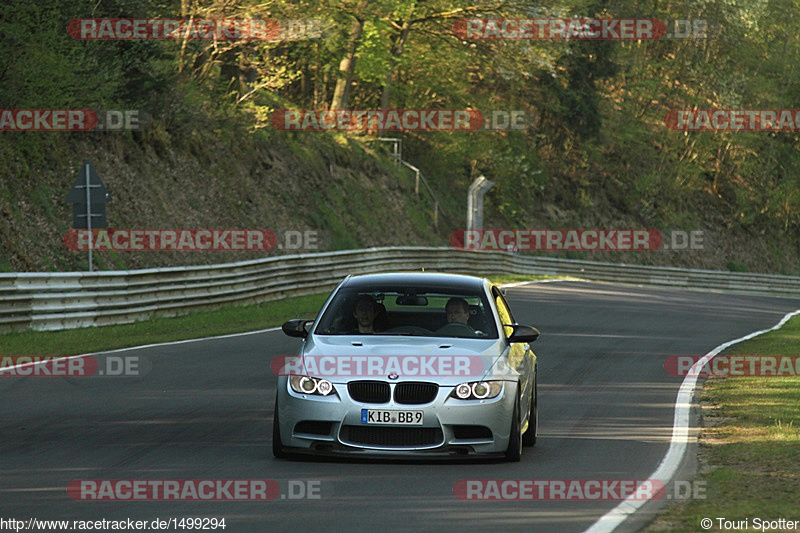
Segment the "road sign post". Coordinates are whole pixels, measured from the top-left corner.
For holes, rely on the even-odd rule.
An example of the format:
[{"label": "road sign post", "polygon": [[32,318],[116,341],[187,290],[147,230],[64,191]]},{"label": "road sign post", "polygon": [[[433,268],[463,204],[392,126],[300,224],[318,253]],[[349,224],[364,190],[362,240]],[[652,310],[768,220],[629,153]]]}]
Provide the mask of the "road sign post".
[{"label": "road sign post", "polygon": [[89,271],[93,271],[93,259],[92,255],[93,241],[92,229],[103,228],[107,226],[105,204],[111,201],[110,195],[89,161],[83,163],[72,189],[67,197],[67,201],[73,204],[73,228],[78,229],[84,229],[88,231],[88,265]]}]

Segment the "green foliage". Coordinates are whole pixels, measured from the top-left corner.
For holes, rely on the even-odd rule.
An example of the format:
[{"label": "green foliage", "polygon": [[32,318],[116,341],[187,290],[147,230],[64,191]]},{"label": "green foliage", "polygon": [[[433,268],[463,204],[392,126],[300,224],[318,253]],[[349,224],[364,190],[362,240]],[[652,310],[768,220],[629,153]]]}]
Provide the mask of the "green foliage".
[{"label": "green foliage", "polygon": [[[0,5],[0,31],[5,52],[0,55],[0,100],[6,108],[112,108],[123,103],[130,104],[148,98],[163,88],[168,72],[163,69],[154,68],[157,62],[165,60],[163,44],[149,41],[81,41],[73,39],[65,32],[68,20],[90,16],[93,3],[83,0],[65,0],[57,3],[11,0]],[[120,11],[131,14],[125,2],[97,4],[93,17],[120,16]]]},{"label": "green foliage", "polygon": [[[420,166],[456,227],[460,227],[468,184],[480,172],[496,183],[487,198],[491,223],[523,226],[534,223],[585,225],[612,221],[649,226],[707,223],[747,234],[767,234],[797,252],[800,224],[800,133],[678,132],[667,129],[663,116],[670,109],[713,108],[800,109],[800,40],[795,36],[800,12],[799,0],[772,0],[746,4],[726,0],[651,2],[592,0],[558,0],[534,7],[529,2],[488,0],[473,2],[394,0],[190,0],[64,0],[57,2],[10,0],[0,5],[0,100],[5,108],[101,108],[142,109],[154,117],[149,129],[131,140],[163,159],[172,149],[193,150],[203,163],[209,154],[197,149],[197,139],[235,148],[246,134],[265,143],[285,142],[294,156],[312,168],[324,167],[336,149],[351,150],[369,136],[334,133],[309,134],[326,140],[315,143],[273,130],[269,114],[280,108],[328,108],[357,22],[364,22],[355,44],[348,108],[377,108],[386,100],[389,107],[526,111],[535,119],[527,130],[510,132],[403,133],[405,158]],[[527,41],[461,40],[452,29],[461,17],[642,17],[666,19],[709,19],[712,32],[708,39],[641,41]],[[82,17],[180,17],[202,18],[247,17],[320,20],[324,28],[322,38],[282,41],[76,41],[66,34],[67,21]],[[354,199],[338,191],[320,199],[321,208],[308,216],[330,230],[336,247],[357,246],[361,241],[350,225],[372,222],[371,214],[356,207],[380,201],[363,191]],[[0,161],[14,160],[13,168],[31,176],[56,142],[20,135],[9,150],[0,149]],[[51,204],[58,194],[36,188],[33,199],[48,220],[59,219]],[[417,229],[430,224],[429,205],[408,216]],[[10,200],[6,217],[16,221],[18,208]],[[229,191],[232,210],[239,210],[234,191]],[[557,206],[557,216],[543,210]]]},{"label": "green foliage", "polygon": [[734,272],[748,272],[749,270],[747,266],[743,264],[732,261],[728,261],[726,265],[729,271]]}]

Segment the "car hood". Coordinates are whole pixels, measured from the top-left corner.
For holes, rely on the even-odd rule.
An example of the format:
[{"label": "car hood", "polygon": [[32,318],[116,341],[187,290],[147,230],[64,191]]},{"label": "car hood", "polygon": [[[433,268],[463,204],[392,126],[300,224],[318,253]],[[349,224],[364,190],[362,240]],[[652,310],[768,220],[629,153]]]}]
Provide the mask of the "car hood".
[{"label": "car hood", "polygon": [[314,336],[307,339],[302,352],[303,366],[308,375],[323,377],[335,383],[345,383],[349,381],[367,379],[386,380],[391,374],[395,382],[412,381],[428,381],[453,386],[466,381],[479,381],[494,367],[497,359],[504,356],[504,343],[497,339],[475,339],[398,336],[377,336]]}]

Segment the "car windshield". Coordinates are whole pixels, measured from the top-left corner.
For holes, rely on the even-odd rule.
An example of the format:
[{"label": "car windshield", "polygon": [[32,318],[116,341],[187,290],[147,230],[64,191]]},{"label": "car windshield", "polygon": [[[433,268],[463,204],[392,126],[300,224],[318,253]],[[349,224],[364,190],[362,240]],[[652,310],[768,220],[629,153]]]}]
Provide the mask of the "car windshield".
[{"label": "car windshield", "polygon": [[343,288],[339,290],[320,319],[313,334],[320,335],[387,335],[497,339],[497,331],[488,301],[483,293],[465,290],[420,288],[411,286],[405,287],[377,287]]}]

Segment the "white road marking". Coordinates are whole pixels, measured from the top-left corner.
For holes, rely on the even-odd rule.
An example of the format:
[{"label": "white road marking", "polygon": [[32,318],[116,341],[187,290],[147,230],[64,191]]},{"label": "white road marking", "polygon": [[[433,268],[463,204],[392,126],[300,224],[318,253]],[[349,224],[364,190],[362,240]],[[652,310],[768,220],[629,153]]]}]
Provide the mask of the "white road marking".
[{"label": "white road marking", "polygon": [[[699,372],[694,371],[700,369],[715,356],[733,345],[781,328],[790,319],[800,313],[800,309],[785,315],[780,322],[771,328],[757,331],[722,344],[710,351],[694,365],[682,383],[675,402],[675,410],[672,436],[669,448],[656,470],[647,478],[660,480],[666,484],[671,480],[677,471],[686,451],[689,441],[688,436],[690,421],[690,411]],[[636,500],[629,498],[603,516],[582,533],[611,533],[627,519],[644,506],[648,500]]]},{"label": "white road marking", "polygon": [[[97,355],[103,355],[115,353],[169,345],[174,345],[209,340],[221,339],[262,333],[276,331],[280,329],[279,327],[275,327],[266,329],[214,336],[163,342],[129,347],[105,351],[68,356],[40,356],[43,357],[50,357],[54,359],[65,359],[67,360]],[[0,367],[0,372],[5,372],[14,369],[20,369],[47,363],[49,361],[36,361],[38,362],[26,363],[4,367]]]},{"label": "white road marking", "polygon": [[545,279],[526,281],[519,282],[515,282],[504,284],[498,285],[502,288],[512,288],[532,284],[548,283],[570,281],[581,281],[583,280],[572,279],[560,278],[558,279]]}]

